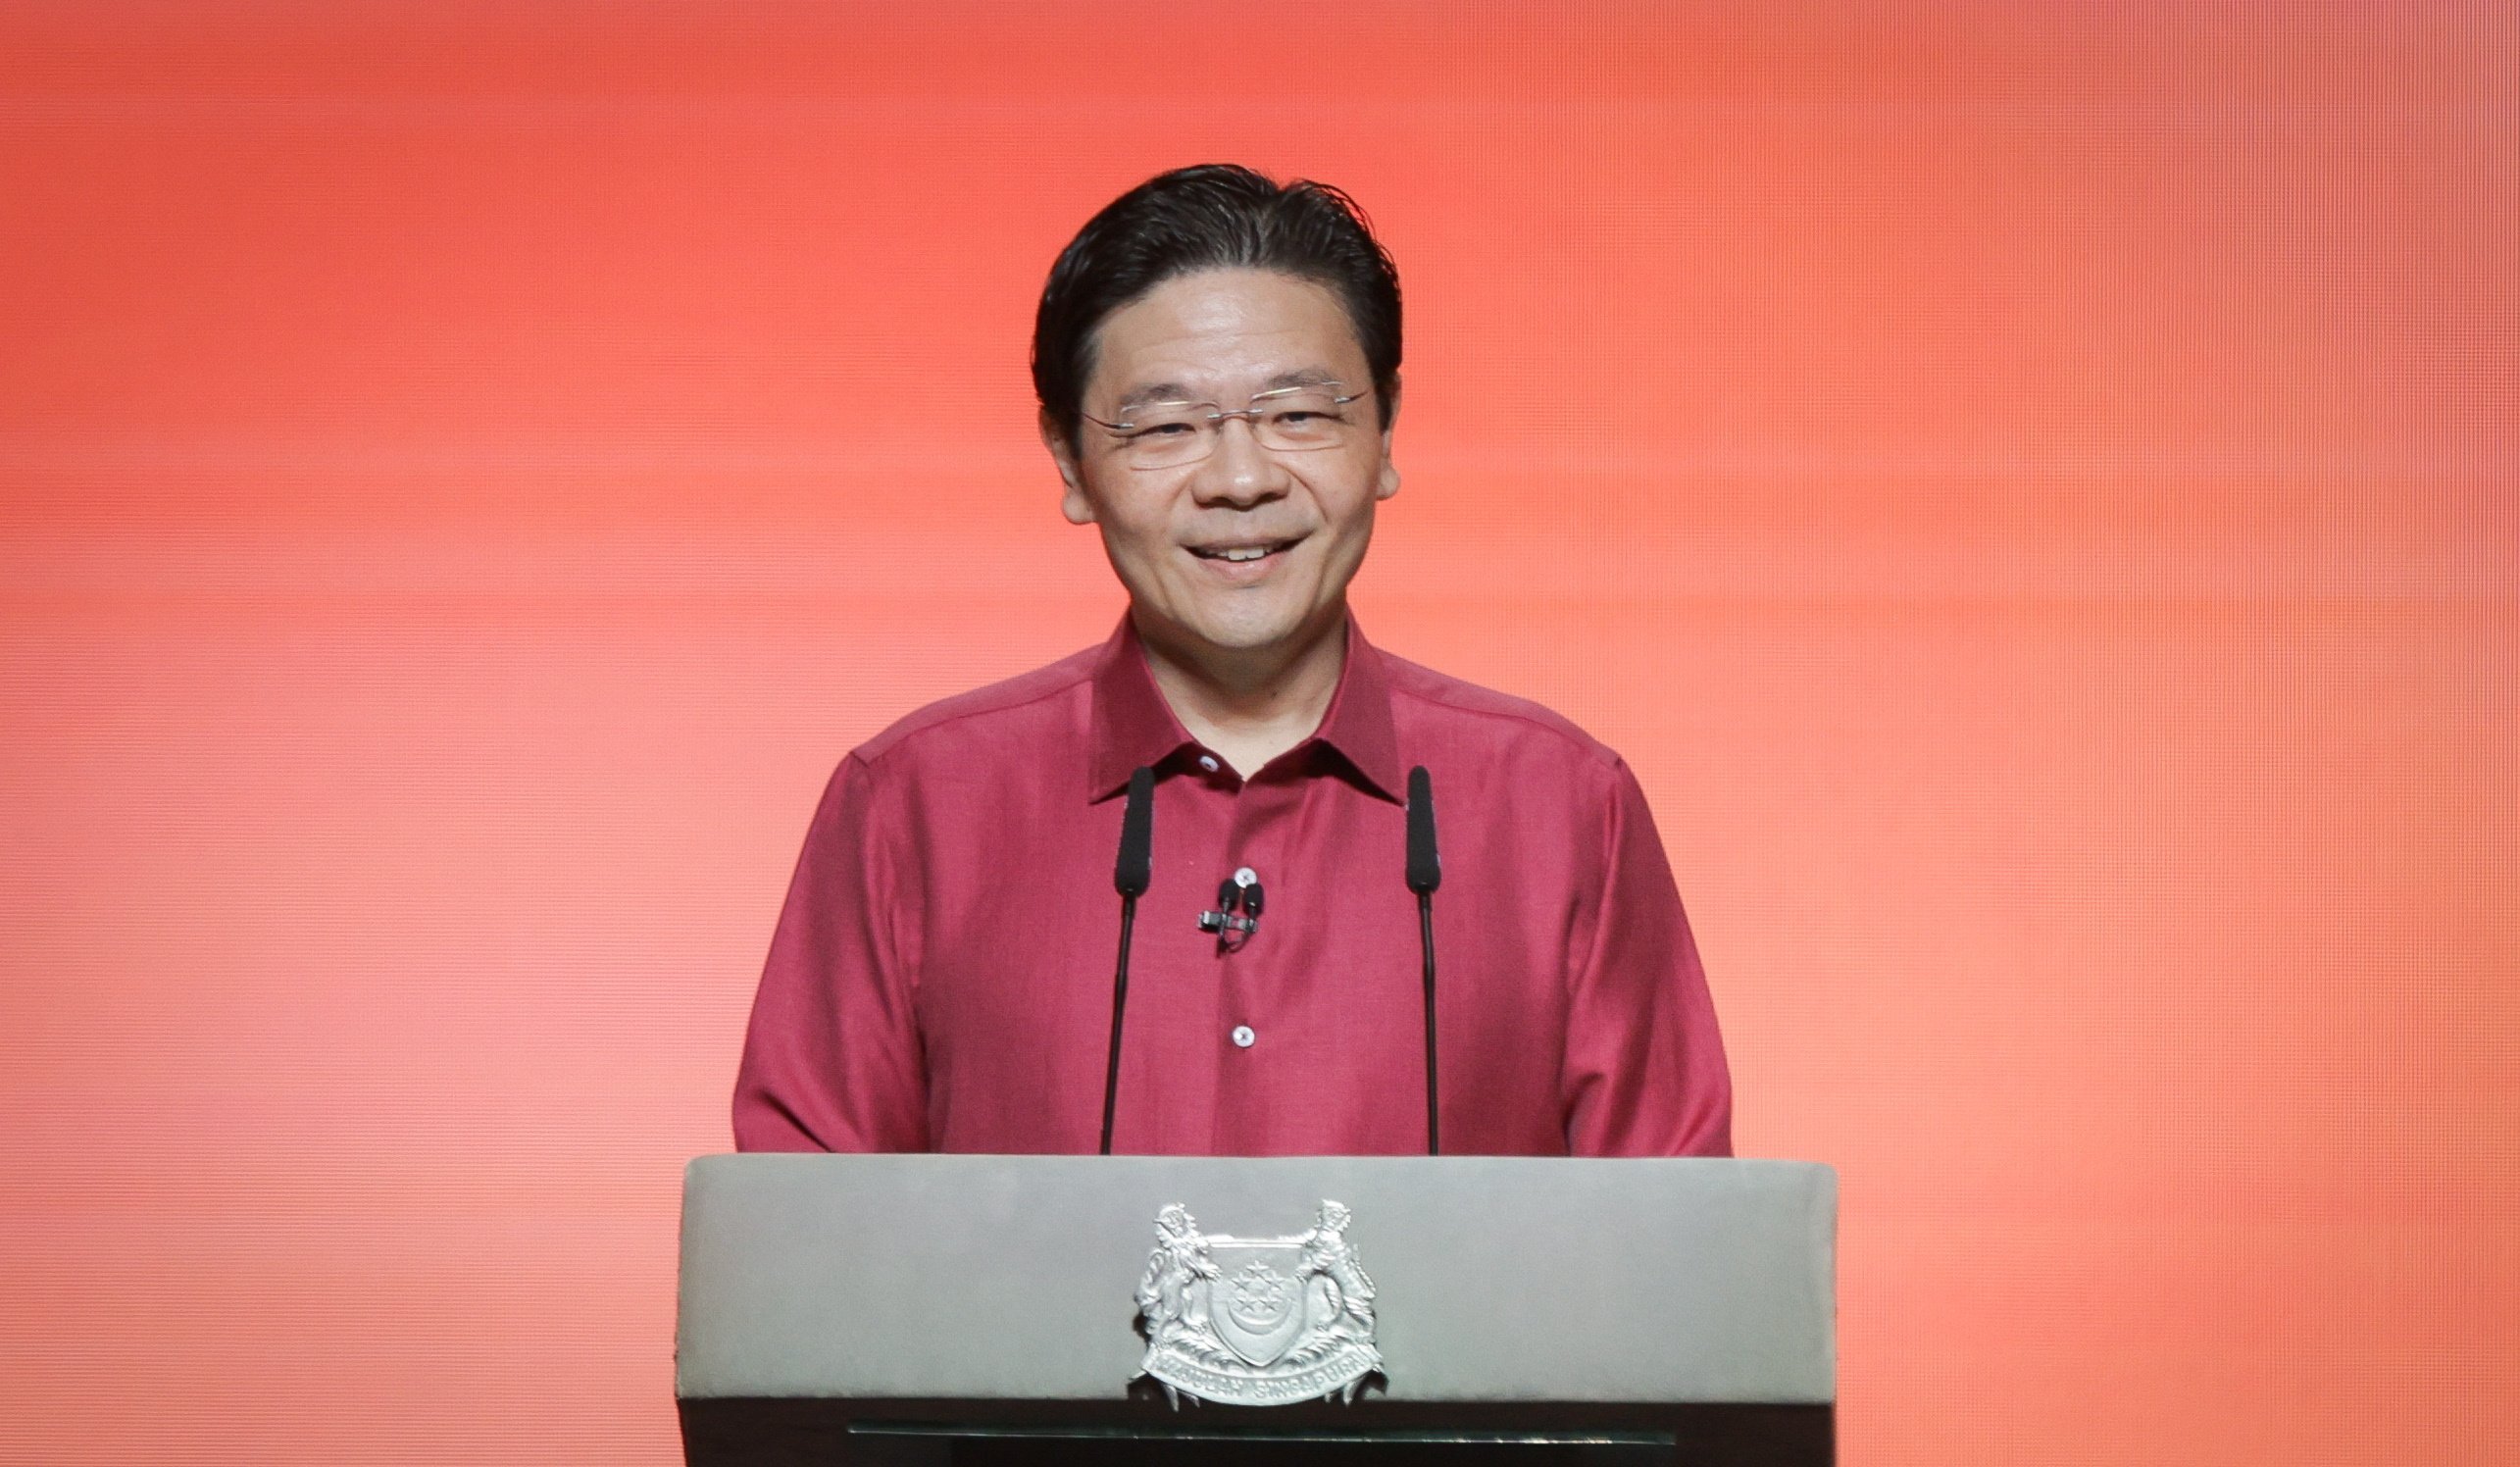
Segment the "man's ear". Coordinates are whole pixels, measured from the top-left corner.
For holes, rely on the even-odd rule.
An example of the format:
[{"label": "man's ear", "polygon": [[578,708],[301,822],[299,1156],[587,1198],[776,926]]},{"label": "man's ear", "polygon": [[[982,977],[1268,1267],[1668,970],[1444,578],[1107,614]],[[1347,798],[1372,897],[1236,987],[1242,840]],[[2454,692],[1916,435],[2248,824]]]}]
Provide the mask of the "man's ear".
[{"label": "man's ear", "polygon": [[1062,514],[1071,524],[1084,525],[1094,523],[1093,507],[1084,488],[1083,478],[1072,441],[1054,416],[1045,408],[1038,413],[1037,426],[1042,443],[1051,455],[1064,487],[1061,505]]},{"label": "man's ear", "polygon": [[1392,457],[1393,436],[1399,405],[1399,381],[1395,376],[1387,394],[1388,416],[1382,430],[1382,462],[1376,488],[1376,499],[1385,501],[1397,493],[1401,482],[1400,476]]}]

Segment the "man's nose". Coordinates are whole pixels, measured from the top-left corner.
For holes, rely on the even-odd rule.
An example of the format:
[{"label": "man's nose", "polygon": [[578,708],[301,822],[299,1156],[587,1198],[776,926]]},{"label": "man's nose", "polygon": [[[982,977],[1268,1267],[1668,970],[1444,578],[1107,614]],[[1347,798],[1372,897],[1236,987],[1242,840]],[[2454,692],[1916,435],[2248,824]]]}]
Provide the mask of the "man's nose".
[{"label": "man's nose", "polygon": [[1249,419],[1233,417],[1215,426],[1216,440],[1210,455],[1196,467],[1191,487],[1198,502],[1235,508],[1246,507],[1283,495],[1290,482],[1282,463],[1257,443]]}]

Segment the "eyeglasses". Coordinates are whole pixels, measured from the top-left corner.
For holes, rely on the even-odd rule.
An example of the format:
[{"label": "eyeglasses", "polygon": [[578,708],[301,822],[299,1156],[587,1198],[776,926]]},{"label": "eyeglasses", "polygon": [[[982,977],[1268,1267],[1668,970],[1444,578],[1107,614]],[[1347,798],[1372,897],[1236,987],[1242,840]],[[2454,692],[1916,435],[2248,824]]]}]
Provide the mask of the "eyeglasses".
[{"label": "eyeglasses", "polygon": [[1326,380],[1255,393],[1245,409],[1229,411],[1212,402],[1153,402],[1128,406],[1123,422],[1112,422],[1080,414],[1116,436],[1118,455],[1131,469],[1156,471],[1201,462],[1212,454],[1228,419],[1247,420],[1258,446],[1277,452],[1308,452],[1335,447],[1351,440],[1362,425],[1347,406],[1367,396],[1366,392],[1342,393],[1343,382]]}]

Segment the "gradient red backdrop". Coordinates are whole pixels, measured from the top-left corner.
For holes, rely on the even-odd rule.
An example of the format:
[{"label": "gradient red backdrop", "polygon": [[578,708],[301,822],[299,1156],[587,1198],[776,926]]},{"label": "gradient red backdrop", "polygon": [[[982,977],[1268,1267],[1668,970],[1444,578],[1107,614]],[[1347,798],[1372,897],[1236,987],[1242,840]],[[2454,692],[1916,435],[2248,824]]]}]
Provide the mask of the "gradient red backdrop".
[{"label": "gradient red backdrop", "polygon": [[1161,167],[1225,157],[1352,189],[1401,261],[1410,305],[1402,472],[1355,598],[1383,645],[1563,710],[1631,758],[1656,806],[1732,1043],[1742,1152],[1831,1160],[1843,1174],[1841,1442],[1847,1463],[2466,1463],[2520,1459],[2520,27],[2500,5],[974,7],[52,3],[0,12],[0,1460],[654,1464],[676,1459],[669,1375],[679,1164],[719,1148],[743,1016],[805,818],[838,755],[910,708],[1096,640],[1121,605],[1093,538],[1060,522],[1024,375],[1032,300],[1058,245],[1103,200]]}]

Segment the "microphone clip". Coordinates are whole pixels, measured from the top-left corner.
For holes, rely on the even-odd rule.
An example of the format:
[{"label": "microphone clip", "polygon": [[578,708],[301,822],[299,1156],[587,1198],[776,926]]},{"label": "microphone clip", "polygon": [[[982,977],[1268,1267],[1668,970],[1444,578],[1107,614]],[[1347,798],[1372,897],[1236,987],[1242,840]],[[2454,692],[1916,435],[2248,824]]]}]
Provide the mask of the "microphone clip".
[{"label": "microphone clip", "polygon": [[1221,884],[1218,895],[1218,909],[1199,913],[1198,930],[1217,934],[1227,952],[1236,950],[1256,933],[1265,895],[1255,874],[1249,867],[1242,867]]}]

